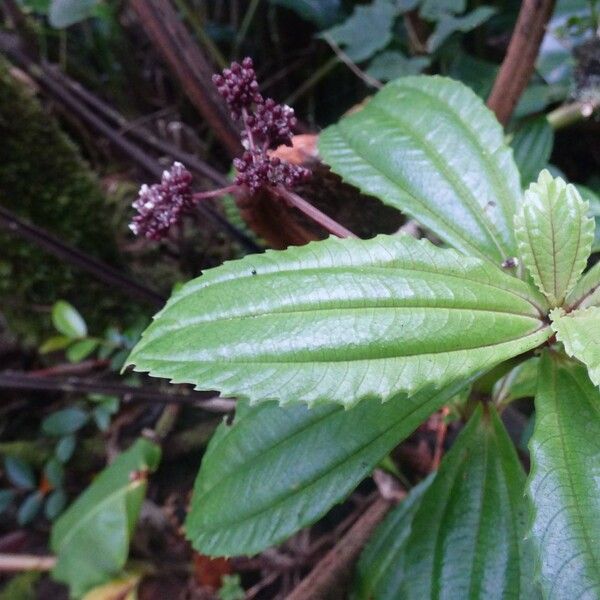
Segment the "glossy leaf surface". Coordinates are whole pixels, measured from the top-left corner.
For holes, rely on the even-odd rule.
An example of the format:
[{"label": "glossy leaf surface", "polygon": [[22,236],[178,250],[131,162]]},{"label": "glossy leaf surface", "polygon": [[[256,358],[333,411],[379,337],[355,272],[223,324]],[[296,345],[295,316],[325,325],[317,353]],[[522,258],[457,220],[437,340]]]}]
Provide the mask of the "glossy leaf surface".
[{"label": "glossy leaf surface", "polygon": [[405,236],[381,236],[368,241],[335,238],[298,248],[248,257],[209,271],[177,292],[148,328],[129,359],[139,371],[149,371],[152,375],[195,384],[198,388],[219,390],[225,395],[247,398],[252,402],[276,399],[281,403],[333,401],[347,405],[369,398],[387,400],[400,392],[413,393],[429,385],[442,386],[538,346],[548,337],[550,328],[540,320],[544,302],[531,286],[479,259]]},{"label": "glossy leaf surface", "polygon": [[160,459],[160,448],[147,440],[141,438],[101,473],[83,493],[54,524],[51,535],[51,549],[57,554],[58,562],[52,573],[54,578],[69,585],[72,596],[79,597],[94,586],[101,584],[118,574],[127,560],[130,539],[146,490],[147,472],[155,469]]},{"label": "glossy leaf surface", "polygon": [[576,310],[570,313],[566,314],[558,310],[552,312],[552,327],[557,335],[557,339],[563,343],[567,354],[581,361],[587,366],[590,379],[596,385],[600,385],[600,307],[590,307],[585,309]]},{"label": "glossy leaf surface", "polygon": [[342,501],[372,470],[387,453],[432,413],[453,397],[464,384],[456,384],[440,392],[423,392],[411,398],[399,397],[383,405],[376,401],[366,401],[348,410],[332,404],[316,407],[310,410],[303,406],[281,407],[271,402],[245,409],[237,416],[233,426],[221,425],[206,451],[196,484],[186,527],[187,535],[197,550],[210,555],[253,554],[282,541],[303,527],[314,522],[335,504]]},{"label": "glossy leaf surface", "polygon": [[547,170],[540,174],[538,181],[530,186],[526,193],[520,210],[515,217],[515,228],[521,256],[538,288],[545,294],[552,306],[560,306],[577,282],[586,265],[594,235],[594,221],[587,216],[588,206],[574,186],[569,184],[560,178],[553,178]]},{"label": "glossy leaf surface", "polygon": [[529,486],[529,493],[534,504],[532,532],[540,558],[539,568],[544,595],[549,600],[594,599],[600,597],[600,392],[589,380],[584,367],[579,365],[561,364],[547,353],[542,359],[536,403],[536,424],[530,443],[532,463]]},{"label": "glossy leaf surface", "polygon": [[[488,600],[510,598],[530,599],[537,597],[531,578],[533,564],[531,550],[523,540],[527,514],[524,498],[525,474],[503,424],[493,409],[485,416],[479,407],[444,459],[434,480],[424,492],[413,515],[401,506],[395,510],[406,514],[396,524],[397,535],[405,540],[398,548],[390,541],[389,549],[391,556],[379,555],[370,569],[363,567],[363,591],[359,598],[373,598],[377,600],[458,598]],[[383,526],[375,535],[373,545],[378,542],[378,534],[391,539],[391,533]],[[379,563],[386,560],[385,572],[379,574]]]},{"label": "glossy leaf surface", "polygon": [[489,259],[499,266],[508,257],[516,256],[516,245],[513,232],[513,216],[521,197],[519,173],[513,159],[511,150],[505,145],[503,131],[493,115],[470,89],[456,81],[441,77],[416,76],[399,79],[387,85],[359,112],[326,129],[320,136],[319,148],[322,159],[349,183],[410,215],[457,249]]}]

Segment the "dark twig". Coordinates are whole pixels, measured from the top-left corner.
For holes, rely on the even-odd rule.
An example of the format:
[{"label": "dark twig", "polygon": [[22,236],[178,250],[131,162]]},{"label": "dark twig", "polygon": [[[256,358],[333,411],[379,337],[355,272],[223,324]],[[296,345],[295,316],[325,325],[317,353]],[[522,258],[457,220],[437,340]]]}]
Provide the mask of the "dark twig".
[{"label": "dark twig", "polygon": [[136,13],[143,28],[179,80],[188,97],[210,125],[218,139],[233,157],[240,153],[241,147],[237,130],[217,96],[211,81],[213,69],[181,21],[169,0],[131,0],[130,4]]},{"label": "dark twig", "polygon": [[68,244],[44,230],[34,225],[25,222],[4,207],[0,206],[0,227],[4,227],[9,231],[18,235],[60,259],[91,274],[108,285],[118,288],[130,296],[149,303],[158,307],[163,305],[165,300],[163,296],[142,284],[135,281],[116,269]]},{"label": "dark twig", "polygon": [[339,542],[317,565],[301,583],[293,591],[286,600],[320,600],[328,597],[329,593],[334,589],[337,593],[349,575],[351,570],[363,547],[375,528],[383,519],[393,504],[392,502],[380,497],[368,508]]},{"label": "dark twig", "polygon": [[[128,140],[112,126],[108,124],[70,92],[64,81],[56,80],[55,75],[55,70],[46,65],[39,66],[32,61],[17,48],[12,38],[0,35],[0,49],[6,52],[24,68],[49,92],[91,127],[104,136],[117,148],[136,163],[154,178],[160,178],[163,168],[157,161],[132,142]],[[207,203],[203,203],[197,207],[202,215],[228,233],[250,252],[257,252],[262,250],[256,243],[243,232],[236,228]],[[221,183],[227,183],[226,178],[215,178]],[[206,169],[203,169],[202,175],[207,176]],[[187,157],[181,156],[186,161]],[[97,105],[93,108],[97,111]],[[193,163],[198,166],[197,161]]]},{"label": "dark twig", "polygon": [[[45,392],[59,392],[88,394],[94,393],[118,396],[126,403],[139,402],[165,404],[186,404],[202,407],[204,403],[211,401],[216,398],[213,393],[192,391],[188,394],[165,393],[150,387],[137,387],[93,379],[86,379],[74,377],[60,378],[54,378],[34,376],[19,372],[2,372],[0,376],[0,389],[19,390],[27,390]],[[218,406],[223,410],[231,408],[229,404],[219,404]]]},{"label": "dark twig", "polygon": [[157,151],[169,156],[182,163],[197,175],[205,177],[215,185],[224,186],[228,184],[227,177],[208,164],[201,160],[195,155],[186,152],[174,145],[154,135],[144,128],[130,123],[125,117],[94,94],[89,91],[78,82],[73,80],[56,68],[52,68],[53,75],[89,106],[119,127],[121,135],[127,134]]},{"label": "dark twig", "polygon": [[551,16],[555,4],[555,0],[523,0],[521,7],[505,58],[502,64],[487,102],[488,107],[494,111],[499,121],[504,125],[508,123],[515,107],[529,81],[534,70],[535,61],[544,35],[546,26]]}]

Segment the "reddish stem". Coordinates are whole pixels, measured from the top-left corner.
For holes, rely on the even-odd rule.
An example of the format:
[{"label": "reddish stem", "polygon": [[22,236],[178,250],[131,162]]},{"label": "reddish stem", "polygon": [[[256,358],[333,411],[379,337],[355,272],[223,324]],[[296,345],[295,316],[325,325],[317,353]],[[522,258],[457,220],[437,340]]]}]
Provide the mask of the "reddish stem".
[{"label": "reddish stem", "polygon": [[341,238],[354,238],[358,237],[352,232],[322,212],[296,193],[292,192],[284,187],[280,185],[272,189],[274,193],[281,198],[285,200],[291,205],[309,217],[329,232]]}]

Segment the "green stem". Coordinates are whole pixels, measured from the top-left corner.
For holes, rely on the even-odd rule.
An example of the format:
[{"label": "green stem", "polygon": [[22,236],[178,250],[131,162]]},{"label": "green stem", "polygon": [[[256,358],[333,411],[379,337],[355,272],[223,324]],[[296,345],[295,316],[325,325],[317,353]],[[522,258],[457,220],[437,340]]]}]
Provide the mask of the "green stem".
[{"label": "green stem", "polygon": [[245,39],[250,26],[258,8],[260,0],[251,0],[235,39],[233,50],[232,54],[234,58],[237,57],[239,50]]},{"label": "green stem", "polygon": [[284,102],[285,104],[292,105],[301,97],[309,91],[316,85],[341,62],[337,55],[334,55],[320,67],[294,91],[288,97]]},{"label": "green stem", "polygon": [[559,130],[570,126],[588,119],[597,110],[600,103],[591,101],[587,102],[578,101],[573,103],[563,105],[548,113],[547,117],[548,121],[554,130]]},{"label": "green stem", "polygon": [[201,20],[192,9],[188,6],[186,0],[175,0],[175,3],[178,8],[183,14],[184,18],[189,22],[198,38],[206,48],[217,65],[222,69],[227,67],[228,63],[219,49],[207,33]]}]

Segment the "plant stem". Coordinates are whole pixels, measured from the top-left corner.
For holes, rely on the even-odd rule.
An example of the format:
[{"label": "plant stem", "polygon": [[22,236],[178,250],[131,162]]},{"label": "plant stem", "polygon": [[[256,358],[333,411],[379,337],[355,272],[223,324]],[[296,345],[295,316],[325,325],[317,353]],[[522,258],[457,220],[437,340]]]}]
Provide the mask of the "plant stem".
[{"label": "plant stem", "polygon": [[288,96],[284,102],[284,104],[292,105],[300,98],[309,91],[316,85],[338,65],[341,61],[337,55],[334,55],[326,62],[321,66],[294,91]]},{"label": "plant stem", "polygon": [[20,554],[0,554],[0,572],[40,571],[49,571],[53,569],[56,563],[56,557],[52,556],[43,556]]},{"label": "plant stem", "polygon": [[488,107],[495,112],[497,119],[504,125],[508,124],[517,103],[528,83],[534,70],[535,61],[544,35],[546,26],[552,14],[555,0],[523,0],[521,7],[505,58],[500,68],[487,102]]},{"label": "plant stem", "polygon": [[[0,376],[0,389],[74,393],[84,394],[95,393],[118,396],[126,403],[138,402],[164,404],[187,404],[202,408],[205,404],[210,407],[211,412],[216,410],[226,412],[231,409],[231,403],[223,404],[226,399],[219,398],[209,393],[193,391],[186,394],[165,393],[150,387],[137,387],[115,383],[100,381],[96,379],[84,379],[75,377],[59,378],[51,378],[43,376],[31,376],[26,373],[12,372],[2,372]],[[220,403],[213,403],[212,400],[220,400]]]},{"label": "plant stem", "polygon": [[9,232],[14,233],[40,247],[60,259],[90,273],[100,280],[123,291],[130,296],[149,303],[155,306],[162,306],[166,300],[162,295],[131,279],[116,269],[84,253],[76,248],[66,244],[55,236],[34,225],[26,223],[0,205],[0,227],[5,227]]},{"label": "plant stem", "polygon": [[296,208],[329,232],[341,238],[356,238],[357,236],[352,232],[322,212],[296,193],[292,192],[281,185],[274,188],[274,193],[281,198],[285,200],[292,206]]},{"label": "plant stem", "polygon": [[[325,556],[301,583],[288,595],[287,600],[321,600],[327,598],[332,590],[338,590],[350,574],[351,570],[363,547],[371,535],[376,526],[381,522],[393,505],[389,500],[379,497],[370,506],[336,545]],[[342,597],[341,593],[335,597]]]},{"label": "plant stem", "polygon": [[238,52],[244,41],[255,14],[261,0],[251,0],[245,14],[243,20],[236,36],[233,49],[233,56],[237,57]]},{"label": "plant stem", "polygon": [[576,102],[560,106],[547,114],[548,121],[554,130],[562,129],[585,120],[592,116],[595,111],[599,108],[600,102]]},{"label": "plant stem", "polygon": [[201,19],[196,14],[188,5],[186,0],[174,0],[176,5],[186,18],[201,42],[206,48],[217,65],[222,69],[226,68],[228,64],[225,58],[216,45],[207,33]]}]

